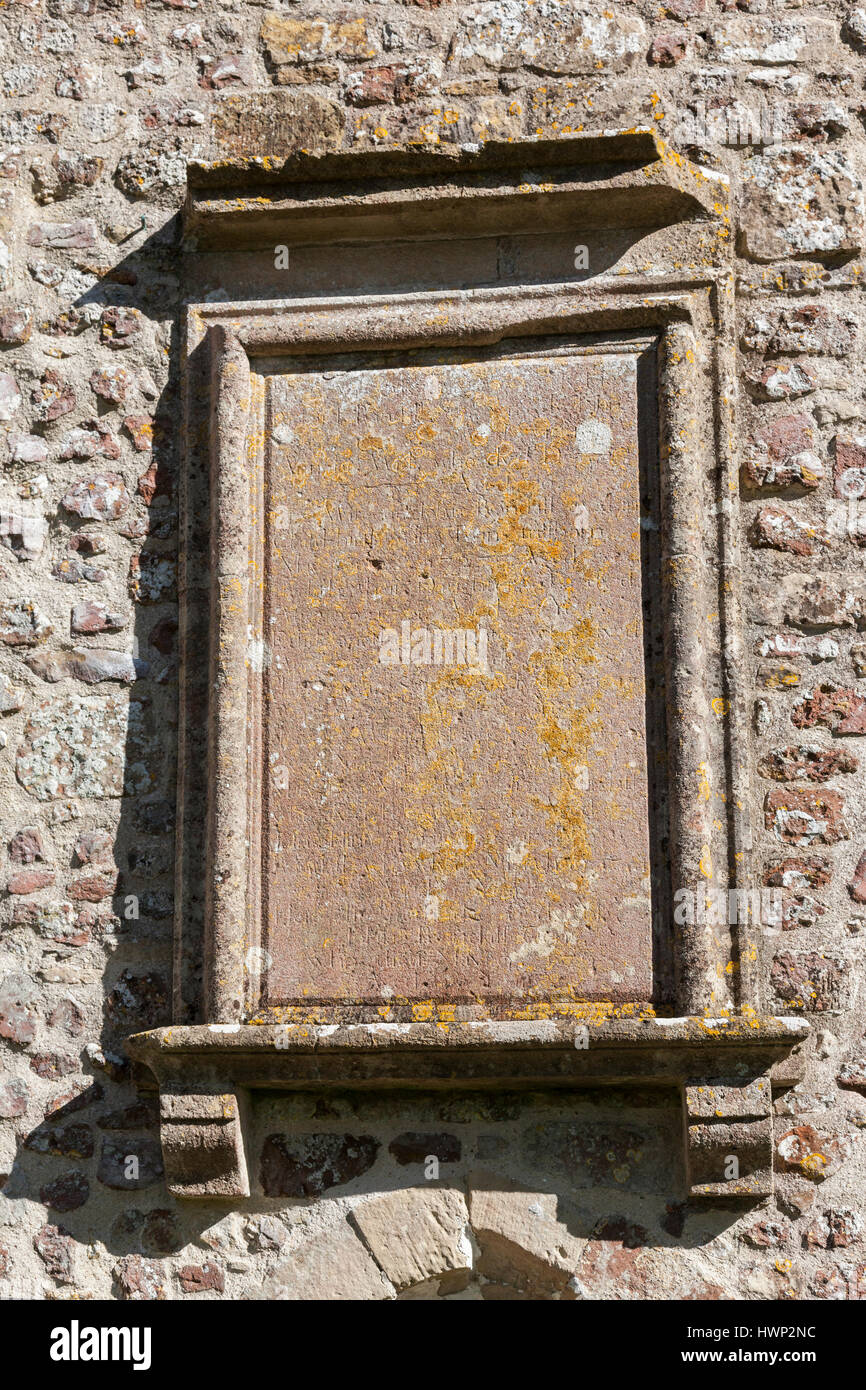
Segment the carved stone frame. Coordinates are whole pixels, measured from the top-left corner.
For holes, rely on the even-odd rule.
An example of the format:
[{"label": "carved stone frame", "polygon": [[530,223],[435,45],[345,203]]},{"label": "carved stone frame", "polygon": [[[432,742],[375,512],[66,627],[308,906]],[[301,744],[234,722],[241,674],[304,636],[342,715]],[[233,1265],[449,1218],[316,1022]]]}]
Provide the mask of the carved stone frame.
[{"label": "carved stone frame", "polygon": [[[738,641],[736,480],[730,239],[722,186],[696,201],[697,174],[664,151],[639,133],[613,137],[607,164],[602,136],[584,151],[580,180],[571,170],[579,140],[545,146],[553,171],[569,166],[537,195],[583,207],[607,182],[642,198],[650,181],[669,193],[659,218],[674,247],[683,217],[695,223],[702,257],[669,277],[647,268],[565,282],[192,306],[186,324],[187,460],[181,591],[183,649],[174,1027],[135,1036],[128,1048],[160,1086],[164,1158],[171,1191],[193,1197],[249,1195],[242,1125],[246,1093],[255,1087],[570,1086],[636,1082],[681,1087],[691,1195],[756,1198],[772,1190],[771,1080],[790,1085],[798,1073],[789,1054],[807,1030],[801,1020],[761,1017],[753,970],[758,951],[751,922],[728,932],[697,924],[675,931],[675,1018],[587,1010],[514,1020],[375,1022],[311,1016],[281,1024],[257,1008],[248,954],[257,944],[260,741],[259,674],[250,654],[260,636],[260,592],[252,578],[262,547],[266,500],[261,491],[265,393],[256,366],[279,355],[482,346],[551,335],[648,334],[657,342],[661,536],[672,883],[697,887],[698,872],[721,888],[751,888],[747,720]],[[447,188],[429,174],[395,201],[399,237],[428,235],[454,200],[454,163]],[[359,197],[314,193],[316,234],[335,243],[359,235]],[[496,170],[498,213],[523,226],[522,165],[528,150],[508,146]],[[239,240],[231,203],[192,193],[194,229]],[[271,241],[303,236],[304,212],[291,198],[297,169],[273,209]],[[387,241],[389,202],[373,193],[372,240]],[[194,498],[209,472],[209,525]],[[197,757],[206,701],[207,767]],[[197,564],[209,528],[210,574]],[[738,1157],[738,1176],[725,1177],[726,1154]],[[236,219],[249,218],[249,201],[237,198]],[[268,218],[258,209],[253,223],[259,238]],[[463,180],[475,198],[471,157]],[[205,974],[199,991],[196,965],[201,952]],[[479,196],[487,198],[491,175],[485,171]],[[203,886],[205,930],[197,934]],[[211,655],[202,681],[203,640]]]}]

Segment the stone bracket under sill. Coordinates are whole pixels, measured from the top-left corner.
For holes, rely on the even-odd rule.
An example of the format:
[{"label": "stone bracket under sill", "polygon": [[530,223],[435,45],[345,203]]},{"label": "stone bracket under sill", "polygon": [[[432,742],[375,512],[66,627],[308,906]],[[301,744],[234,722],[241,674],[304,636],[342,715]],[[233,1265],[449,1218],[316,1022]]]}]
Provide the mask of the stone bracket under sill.
[{"label": "stone bracket under sill", "polygon": [[600,1023],[575,1021],[309,1025],[203,1025],[161,1028],[129,1037],[126,1051],[160,1089],[161,1140],[168,1188],[177,1197],[204,1199],[249,1197],[250,1193],[245,1136],[249,1092],[257,1089],[318,1090],[578,1088],[636,1084],[677,1087],[681,1096],[688,1191],[691,1198],[754,1201],[771,1194],[773,1182],[773,1088],[787,1089],[802,1077],[799,1049],[809,1030],[802,1018],[739,1016],[717,1020],[698,1018],[608,1020]]}]

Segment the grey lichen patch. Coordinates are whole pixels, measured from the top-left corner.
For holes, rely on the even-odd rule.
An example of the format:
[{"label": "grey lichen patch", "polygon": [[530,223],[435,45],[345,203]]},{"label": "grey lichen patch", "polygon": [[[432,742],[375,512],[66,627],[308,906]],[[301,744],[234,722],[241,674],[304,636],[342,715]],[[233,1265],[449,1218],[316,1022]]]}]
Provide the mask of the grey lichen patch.
[{"label": "grey lichen patch", "polygon": [[53,627],[30,599],[22,599],[0,607],[0,639],[6,646],[33,646],[46,641],[53,631]]},{"label": "grey lichen patch", "polygon": [[748,160],[744,169],[744,193],[740,213],[742,250],[757,261],[769,261],[788,256],[814,256],[859,250],[863,241],[864,206],[862,182],[843,153],[831,150],[786,144]]},{"label": "grey lichen patch", "polygon": [[[34,709],[25,726],[23,740],[17,754],[16,772],[19,783],[32,795],[43,801],[72,796],[100,799],[147,791],[152,788],[152,772],[144,760],[146,745],[142,703],[115,697],[103,698],[73,695],[61,700],[47,700]],[[129,761],[124,779],[124,766],[129,743],[140,757]]]},{"label": "grey lichen patch", "polygon": [[600,69],[621,71],[636,61],[646,44],[643,20],[633,16],[615,15],[609,10],[595,15],[575,4],[551,5],[544,0],[539,6],[520,0],[493,0],[493,2],[463,9],[450,60],[462,71],[473,72],[494,69],[512,70],[524,65],[543,73],[594,73]]}]

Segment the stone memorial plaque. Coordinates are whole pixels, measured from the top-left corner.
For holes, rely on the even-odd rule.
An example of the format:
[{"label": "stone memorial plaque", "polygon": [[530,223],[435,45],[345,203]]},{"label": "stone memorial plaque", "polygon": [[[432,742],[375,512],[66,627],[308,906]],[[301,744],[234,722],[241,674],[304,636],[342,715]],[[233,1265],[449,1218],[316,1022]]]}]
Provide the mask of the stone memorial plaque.
[{"label": "stone memorial plaque", "polygon": [[269,960],[264,1004],[478,1002],[504,1017],[537,1000],[650,1000],[653,996],[647,748],[638,347],[553,339],[531,349],[517,341],[488,354],[383,354],[337,359],[298,359],[265,378],[263,630],[269,654],[263,674],[262,944]]},{"label": "stone memorial plaque", "polygon": [[725,180],[692,166],[647,130],[421,151],[369,150],[192,165],[184,218],[191,293],[184,338],[184,465],[179,477],[181,690],[173,1024],[127,1038],[127,1052],[158,1086],[165,1180],[176,1197],[223,1200],[255,1192],[255,1094],[300,1087],[317,1095],[371,1088],[678,1087],[689,1198],[754,1200],[772,1193],[774,1091],[797,1081],[803,1022],[764,1014],[755,965],[763,945],[753,922],[715,923],[697,911],[709,888],[729,901],[757,883],[750,819],[749,701],[739,613],[732,233]]}]

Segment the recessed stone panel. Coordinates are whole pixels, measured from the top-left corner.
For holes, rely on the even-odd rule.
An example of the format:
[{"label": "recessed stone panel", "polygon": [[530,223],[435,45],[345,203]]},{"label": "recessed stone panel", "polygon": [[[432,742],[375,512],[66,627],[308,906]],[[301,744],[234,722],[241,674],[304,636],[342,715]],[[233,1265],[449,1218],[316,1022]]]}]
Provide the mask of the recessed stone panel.
[{"label": "recessed stone panel", "polygon": [[641,508],[637,346],[559,340],[530,351],[516,343],[489,354],[388,356],[295,363],[292,371],[266,376],[263,757],[266,765],[262,878],[268,1004],[484,1001],[488,1008],[512,1010],[528,1000],[649,1000],[653,994],[645,697],[642,539],[655,520]]}]

